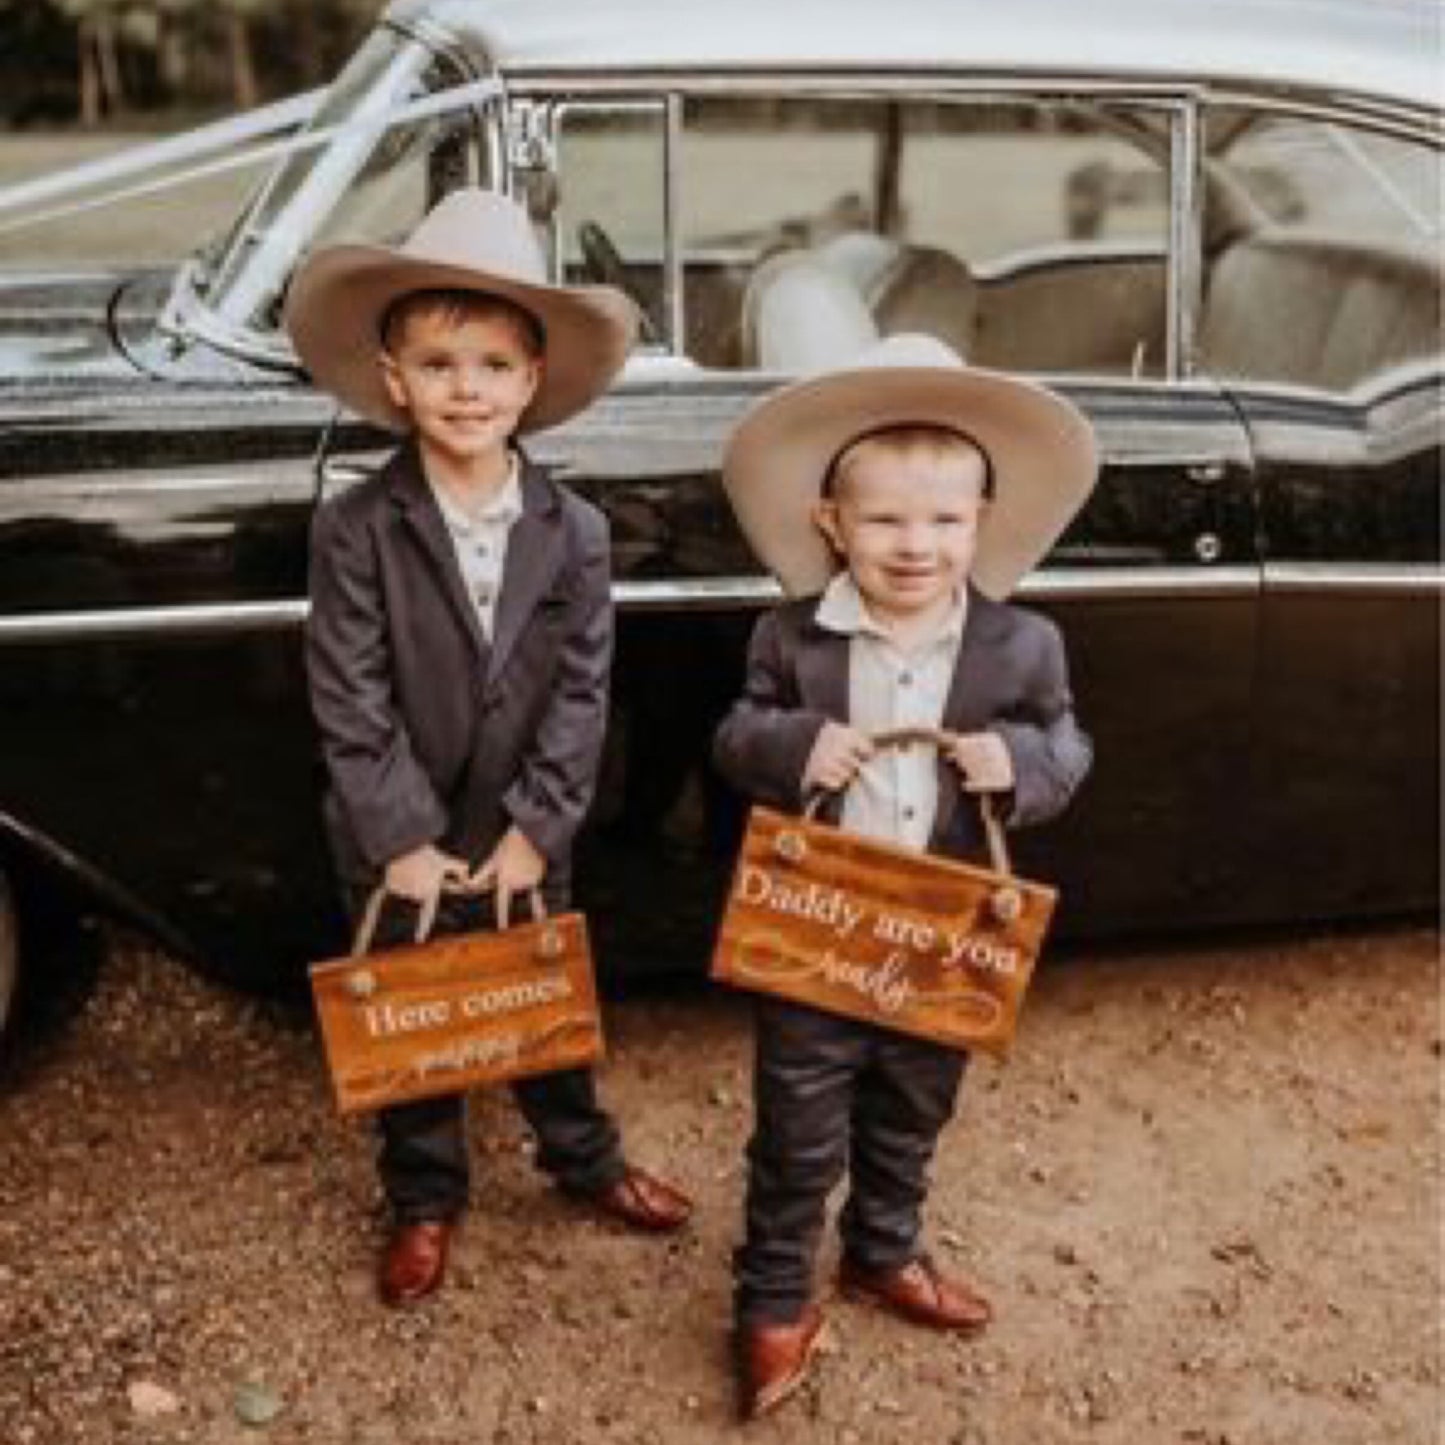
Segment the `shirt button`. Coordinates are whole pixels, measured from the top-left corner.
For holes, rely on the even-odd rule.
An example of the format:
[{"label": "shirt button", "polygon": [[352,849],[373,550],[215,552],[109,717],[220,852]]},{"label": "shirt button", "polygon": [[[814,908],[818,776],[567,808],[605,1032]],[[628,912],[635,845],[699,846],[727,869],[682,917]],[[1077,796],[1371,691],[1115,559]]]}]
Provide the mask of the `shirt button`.
[{"label": "shirt button", "polygon": [[899,674],[898,681],[901,686],[910,686],[913,680],[911,672],[904,671]]},{"label": "shirt button", "polygon": [[914,818],[916,810],[913,807],[909,806],[903,809],[903,818],[910,821]]}]

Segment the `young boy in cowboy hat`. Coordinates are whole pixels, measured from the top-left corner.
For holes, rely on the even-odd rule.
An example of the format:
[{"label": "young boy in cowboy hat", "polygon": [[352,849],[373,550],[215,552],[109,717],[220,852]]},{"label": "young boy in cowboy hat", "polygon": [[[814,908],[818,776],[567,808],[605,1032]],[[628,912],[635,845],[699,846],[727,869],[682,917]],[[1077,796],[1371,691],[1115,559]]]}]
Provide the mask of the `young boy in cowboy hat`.
[{"label": "young boy in cowboy hat", "polygon": [[[502,919],[514,894],[538,888],[552,909],[567,905],[570,845],[590,800],[603,736],[612,633],[607,529],[601,515],[524,457],[515,437],[556,423],[588,406],[623,364],[635,330],[632,303],[611,288],[550,286],[528,216],[509,199],[487,191],[451,193],[399,249],[346,245],[322,249],[299,270],[286,303],[286,328],[314,380],[361,415],[408,436],[376,476],[319,508],[313,528],[306,656],[311,694],[331,783],[325,806],[329,837],[353,911],[379,882],[403,905],[384,912],[378,944],[410,940],[419,909],[439,902],[438,933],[476,927],[477,893],[493,892]],[[455,1095],[382,1110],[379,1172],[396,1220],[378,1275],[383,1300],[408,1305],[433,1291],[443,1279],[451,1230],[468,1197],[463,1098]],[[577,1069],[520,1081],[512,1090],[539,1143],[538,1163],[566,1191],[641,1230],[672,1230],[691,1210],[684,1195],[623,1161],[616,1127],[597,1102],[590,1070]]]},{"label": "young boy in cowboy hat", "polygon": [[[1049,621],[1000,600],[1044,553],[1092,488],[1096,457],[1088,423],[1062,397],[1011,378],[967,368],[945,344],[923,336],[896,335],[877,344],[850,367],[783,388],[752,409],[733,435],[724,462],[724,484],[752,547],[794,598],[759,620],[751,645],[744,694],[718,730],[715,755],[723,772],[744,791],[773,806],[796,811],[813,790],[831,791],[831,818],[864,835],[956,857],[979,856],[985,832],[971,793],[1001,794],[1007,823],[1030,824],[1057,814],[1089,768],[1091,747],[1074,722],[1061,638]],[[779,1404],[802,1380],[822,1336],[823,1314],[811,1300],[813,1260],[828,1193],[847,1169],[850,1192],[840,1218],[842,1290],[928,1327],[969,1332],[986,1326],[992,1311],[975,1289],[942,1273],[922,1249],[920,1212],[937,1137],[952,1112],[967,1058],[943,1046],[773,998],[757,1000],[754,1133],[750,1143],[744,1242],[733,1257],[742,1411],[757,1416]],[[945,729],[952,739],[941,758],[926,750],[874,752],[871,734],[906,727]]]}]

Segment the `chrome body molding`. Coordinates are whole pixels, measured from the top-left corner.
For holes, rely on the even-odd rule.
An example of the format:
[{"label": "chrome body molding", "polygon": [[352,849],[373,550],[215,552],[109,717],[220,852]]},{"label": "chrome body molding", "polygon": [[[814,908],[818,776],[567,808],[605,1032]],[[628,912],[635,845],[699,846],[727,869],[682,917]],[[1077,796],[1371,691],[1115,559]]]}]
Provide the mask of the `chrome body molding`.
[{"label": "chrome body molding", "polygon": [[1365,563],[1301,563],[1266,564],[1264,568],[1264,588],[1272,593],[1347,593],[1364,596],[1422,597],[1445,596],[1445,567],[1432,563],[1369,564]]},{"label": "chrome body molding", "polygon": [[[1053,568],[1026,577],[1015,595],[1022,601],[1137,599],[1201,599],[1261,592],[1329,592],[1400,596],[1445,594],[1445,569],[1431,564],[1300,563],[1216,567],[1139,567],[1127,569]],[[0,645],[42,644],[62,641],[217,635],[293,629],[303,625],[309,609],[305,598],[257,602],[57,611],[0,618]],[[777,581],[761,574],[714,578],[618,581],[612,587],[613,602],[623,612],[738,610],[766,606],[783,599]]]},{"label": "chrome body molding", "polygon": [[[309,610],[306,599],[58,611],[0,617],[0,646],[88,640],[144,639],[173,634],[187,637],[284,630],[301,627]],[[1028,577],[1016,593],[1023,600],[1047,600],[1160,597],[1203,598],[1260,591],[1262,575],[1253,567],[1142,567],[1127,569],[1056,568]],[[733,610],[767,606],[783,598],[777,582],[761,574],[729,577],[617,581],[611,591],[617,608],[624,612]],[[1275,569],[1289,576],[1292,587],[1342,586],[1396,592],[1428,588],[1422,574],[1429,572],[1439,587],[1439,569],[1303,566]]]},{"label": "chrome body molding", "polygon": [[0,645],[40,645],[60,642],[105,641],[161,637],[170,634],[188,637],[282,630],[301,626],[309,609],[305,599],[245,603],[191,604],[168,606],[56,611],[0,617]]}]

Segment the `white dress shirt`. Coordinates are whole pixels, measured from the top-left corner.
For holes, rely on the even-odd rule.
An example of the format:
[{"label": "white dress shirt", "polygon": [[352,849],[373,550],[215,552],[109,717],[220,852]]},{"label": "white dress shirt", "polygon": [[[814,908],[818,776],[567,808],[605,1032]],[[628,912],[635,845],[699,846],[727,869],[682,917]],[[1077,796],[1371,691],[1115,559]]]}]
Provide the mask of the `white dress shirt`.
[{"label": "white dress shirt", "polygon": [[[907,727],[940,727],[966,619],[967,595],[962,590],[932,636],[906,651],[873,619],[849,572],[839,572],[825,590],[815,616],[818,625],[849,637],[849,724],[867,734]],[[919,849],[926,848],[935,821],[938,798],[936,751],[929,745],[882,750],[865,764],[845,795],[842,826],[865,835]]]},{"label": "white dress shirt", "polygon": [[486,637],[491,640],[497,599],[500,590],[510,532],[523,511],[518,460],[514,452],[510,455],[508,477],[497,494],[477,513],[467,513],[439,487],[433,485],[432,489],[453,544],[467,593]]}]

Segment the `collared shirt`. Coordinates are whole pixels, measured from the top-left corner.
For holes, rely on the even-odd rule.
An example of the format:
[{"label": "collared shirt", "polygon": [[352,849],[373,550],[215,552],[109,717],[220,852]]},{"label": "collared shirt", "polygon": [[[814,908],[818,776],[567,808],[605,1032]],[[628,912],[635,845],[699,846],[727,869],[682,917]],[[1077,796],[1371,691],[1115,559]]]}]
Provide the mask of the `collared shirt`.
[{"label": "collared shirt", "polygon": [[[962,591],[930,639],[905,651],[872,617],[850,574],[841,571],[826,588],[814,617],[819,626],[849,637],[849,725],[869,734],[903,727],[940,727],[966,619],[967,595]],[[914,746],[881,751],[864,766],[844,797],[842,826],[865,835],[919,849],[926,848],[936,817],[938,798],[936,755],[932,747]]]},{"label": "collared shirt", "polygon": [[510,532],[523,510],[518,459],[515,453],[510,453],[508,477],[499,491],[478,513],[466,513],[439,487],[433,485],[432,490],[452,541],[468,596],[471,601],[485,636],[491,639],[498,595],[500,590]]}]

